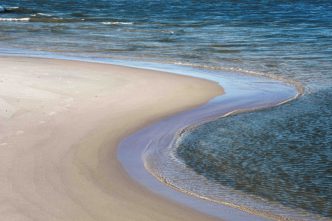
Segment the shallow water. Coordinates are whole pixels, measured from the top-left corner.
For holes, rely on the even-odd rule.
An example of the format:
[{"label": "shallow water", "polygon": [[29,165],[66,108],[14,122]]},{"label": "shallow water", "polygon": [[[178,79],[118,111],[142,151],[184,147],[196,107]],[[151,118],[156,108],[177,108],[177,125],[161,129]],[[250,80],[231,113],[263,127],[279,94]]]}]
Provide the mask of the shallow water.
[{"label": "shallow water", "polygon": [[201,126],[183,135],[178,143],[174,156],[178,162],[185,163],[187,169],[205,177],[205,183],[201,183],[192,176],[184,183],[176,182],[183,171],[170,171],[167,178],[180,188],[191,189],[191,185],[195,186],[195,194],[202,195],[207,188],[217,199],[221,191],[212,191],[208,187],[232,189],[240,194],[253,195],[294,208],[300,208],[319,215],[332,218],[332,203],[331,199],[332,179],[332,146],[331,142],[332,120],[331,96],[332,76],[332,1],[327,0],[277,1],[270,0],[257,2],[228,0],[224,1],[173,1],[117,0],[113,1],[99,0],[48,1],[44,0],[5,0],[0,3],[6,10],[0,10],[0,52],[11,50],[30,50],[101,59],[116,59],[149,61],[167,63],[218,71],[238,71],[248,73],[260,73],[295,80],[304,85],[306,93],[299,99],[291,103],[271,110],[249,113],[221,119]]},{"label": "shallow water", "polygon": [[229,68],[237,70],[242,69],[284,76],[299,80],[310,87],[329,87],[331,81],[332,27],[332,4],[330,0],[321,1],[314,0],[292,1],[265,1],[261,2],[243,1],[209,1],[205,2],[197,1],[174,1],[118,0],[114,1],[102,0],[75,0],[71,1],[59,0],[54,1],[36,0],[5,0],[0,3],[7,8],[8,12],[0,14],[0,47],[19,48],[103,57],[142,60],[151,60],[190,65],[215,69]]},{"label": "shallow water", "polygon": [[332,104],[329,100],[332,94],[332,90],[327,90],[308,95],[301,98],[296,102],[278,107],[272,110],[241,114],[205,124],[188,133],[182,135],[181,141],[178,145],[177,154],[189,167],[209,180],[234,189],[260,196],[271,201],[276,201],[288,207],[299,208],[328,217],[332,217],[332,190],[331,186],[332,172],[332,154],[331,150],[332,142],[332,130],[331,115]]}]

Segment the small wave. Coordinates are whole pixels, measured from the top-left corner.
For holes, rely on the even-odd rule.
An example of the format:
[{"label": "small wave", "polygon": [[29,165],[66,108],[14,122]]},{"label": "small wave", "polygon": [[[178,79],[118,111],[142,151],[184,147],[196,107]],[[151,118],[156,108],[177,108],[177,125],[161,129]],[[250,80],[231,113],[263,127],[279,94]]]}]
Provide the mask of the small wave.
[{"label": "small wave", "polygon": [[5,10],[10,11],[15,11],[20,9],[20,7],[5,7],[4,6]]},{"label": "small wave", "polygon": [[33,14],[33,16],[41,16],[48,17],[52,17],[52,15],[51,14],[41,13],[36,13],[38,14]]},{"label": "small wave", "polygon": [[0,4],[0,13],[31,13],[35,12],[33,10],[21,7],[9,7],[1,6]]},{"label": "small wave", "polygon": [[58,17],[46,16],[42,16],[32,15],[31,17],[17,18],[0,18],[0,22],[34,22],[53,23],[66,23],[79,22],[83,22],[86,20],[84,19],[70,19]]},{"label": "small wave", "polygon": [[0,18],[0,23],[1,21],[6,22],[25,22],[30,21],[30,18]]},{"label": "small wave", "polygon": [[165,30],[160,31],[163,33],[171,34],[175,34],[175,32],[173,31]]},{"label": "small wave", "polygon": [[101,22],[102,24],[107,25],[131,25],[134,23],[132,22]]},{"label": "small wave", "polygon": [[176,61],[178,62],[173,62],[175,65],[188,66],[200,69],[214,70],[221,71],[227,71],[232,72],[245,74],[255,76],[265,77],[284,82],[284,83],[295,86],[298,92],[298,96],[304,94],[305,90],[304,86],[299,82],[295,80],[281,76],[278,76],[274,74],[266,72],[262,72],[249,70],[237,67],[233,67],[215,66],[196,64],[188,62],[186,62]]}]

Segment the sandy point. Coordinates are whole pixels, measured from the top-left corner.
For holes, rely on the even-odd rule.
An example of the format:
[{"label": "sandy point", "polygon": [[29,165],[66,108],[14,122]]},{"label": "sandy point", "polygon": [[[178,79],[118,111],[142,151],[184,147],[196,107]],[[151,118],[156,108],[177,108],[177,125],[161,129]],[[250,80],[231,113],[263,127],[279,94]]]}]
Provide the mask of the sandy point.
[{"label": "sandy point", "polygon": [[213,220],[214,218],[206,216],[156,195],[133,181],[124,171],[116,157],[117,145],[124,137],[150,123],[162,118],[203,104],[213,97],[222,93],[222,88],[215,83],[205,80],[154,71],[106,64],[50,59],[2,56],[0,60],[1,67],[0,80],[0,220],[99,220],[145,220]]}]

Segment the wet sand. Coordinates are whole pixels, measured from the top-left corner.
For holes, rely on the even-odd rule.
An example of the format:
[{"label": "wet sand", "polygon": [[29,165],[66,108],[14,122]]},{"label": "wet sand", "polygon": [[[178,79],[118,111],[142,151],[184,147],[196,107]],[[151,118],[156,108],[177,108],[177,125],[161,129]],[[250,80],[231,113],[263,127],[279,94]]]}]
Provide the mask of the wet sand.
[{"label": "wet sand", "polygon": [[132,180],[123,169],[116,156],[118,143],[125,137],[148,124],[182,111],[204,104],[213,97],[222,93],[222,88],[214,82],[155,71],[123,67],[114,65],[62,60],[18,57],[0,57],[1,70],[0,75],[0,192],[1,199],[0,208],[0,220],[147,220],[213,220],[214,218],[206,216],[184,206],[165,199],[149,191]]}]

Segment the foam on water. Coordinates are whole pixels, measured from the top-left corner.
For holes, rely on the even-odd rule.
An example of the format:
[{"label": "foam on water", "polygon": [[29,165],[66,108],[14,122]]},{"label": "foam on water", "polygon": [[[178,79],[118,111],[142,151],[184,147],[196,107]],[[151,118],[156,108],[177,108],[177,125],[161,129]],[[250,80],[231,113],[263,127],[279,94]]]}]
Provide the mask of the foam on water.
[{"label": "foam on water", "polygon": [[109,25],[131,25],[134,23],[130,22],[102,22],[102,24]]},{"label": "foam on water", "polygon": [[[247,122],[266,128],[270,124],[271,136],[282,137],[285,143],[291,144],[295,139],[300,144],[297,148],[318,147],[327,142],[325,135],[330,136],[332,118],[323,116],[330,116],[329,104],[332,81],[332,2],[328,0],[278,1],[255,1],[245,0],[240,2],[231,0],[219,1],[151,1],[139,0],[135,1],[117,0],[113,1],[97,0],[68,1],[62,0],[51,1],[23,0],[19,1],[5,0],[0,2],[5,9],[0,14],[0,52],[18,53],[15,49],[20,49],[43,56],[57,52],[65,56],[79,56],[87,59],[106,60],[124,60],[123,64],[131,63],[135,60],[144,61],[140,63],[149,67],[149,62],[176,64],[181,66],[167,66],[166,70],[175,72],[184,67],[188,68],[187,72],[195,73],[194,67],[201,70],[194,75],[200,76],[210,72],[239,72],[253,77],[266,76],[285,82],[289,86],[296,84],[299,91],[304,93],[303,98],[293,102],[289,105],[262,113],[243,115]],[[254,128],[241,123],[242,117],[224,118],[209,126],[201,126],[207,131],[211,130],[211,137],[206,140],[204,133],[198,128],[191,133],[184,133],[186,138],[181,138],[187,148],[182,147],[182,156],[174,150],[172,155],[166,155],[172,160],[182,163],[186,169],[192,170],[192,178],[198,175],[203,178],[208,185],[217,185],[211,193],[218,195],[218,182],[200,168],[193,168],[192,163],[185,156],[196,146],[212,152],[202,152],[202,157],[217,156],[224,147],[245,146],[250,142],[257,148],[264,143],[257,137],[253,139],[244,139]],[[332,217],[326,210],[331,201],[327,200],[322,206],[313,205],[314,211],[308,210],[324,216]],[[328,187],[332,190],[332,179],[328,169],[321,176],[306,182],[318,182],[324,178]],[[255,83],[235,86],[255,91],[260,86],[273,87],[273,82],[269,85],[258,81]],[[183,191],[191,192],[195,185],[189,175],[187,180],[183,180],[182,187]],[[319,149],[313,154],[324,158],[328,162],[332,162],[331,147],[324,149],[328,154],[326,159]],[[182,182],[175,170],[170,172],[162,179]],[[280,122],[293,122],[304,130],[296,130],[290,125],[286,127],[280,126]],[[271,146],[265,148],[274,150],[279,146],[271,139]],[[247,191],[244,195],[256,195],[261,199],[261,194]],[[219,139],[222,133],[227,133],[228,139]],[[292,195],[295,201],[301,201],[302,197]],[[231,129],[238,133],[238,139],[231,134]],[[242,140],[237,146],[230,140]],[[283,154],[287,155],[291,150],[286,148]],[[216,169],[212,161],[207,166]],[[203,195],[198,188],[195,195]],[[250,103],[251,97],[242,97]],[[320,161],[314,162],[318,165],[326,165]],[[228,183],[229,192],[234,188]],[[218,157],[226,162],[232,160]],[[268,203],[272,196],[265,197]],[[261,90],[261,94],[266,94],[266,90]],[[194,145],[195,141],[204,145]],[[287,204],[295,206],[290,200]],[[274,123],[268,123],[275,117]],[[277,94],[284,94],[281,89]],[[218,150],[218,143],[223,147]]]},{"label": "foam on water", "polygon": [[30,18],[0,18],[0,21],[9,22],[21,22],[19,21],[25,22],[30,21]]}]

